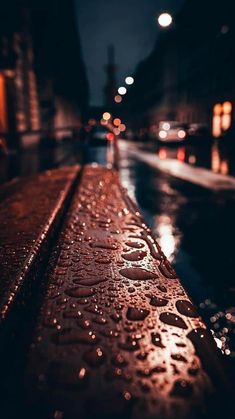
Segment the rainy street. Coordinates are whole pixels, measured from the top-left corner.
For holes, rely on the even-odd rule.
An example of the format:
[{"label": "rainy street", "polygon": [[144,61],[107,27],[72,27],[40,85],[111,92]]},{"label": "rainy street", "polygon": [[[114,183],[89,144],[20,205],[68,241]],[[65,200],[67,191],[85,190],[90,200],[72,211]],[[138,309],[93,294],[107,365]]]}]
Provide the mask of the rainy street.
[{"label": "rainy street", "polygon": [[234,419],[235,341],[235,260],[234,253],[235,215],[235,6],[231,0],[91,0],[4,0],[0,12],[0,345],[0,419],[202,419]]},{"label": "rainy street", "polygon": [[[221,350],[230,366],[234,364],[232,360],[235,350],[235,336],[233,300],[235,294],[233,244],[233,238],[235,234],[235,178],[229,178],[219,170],[225,163],[229,173],[233,174],[233,160],[222,160],[219,148],[215,154],[215,146],[206,150],[193,147],[177,147],[169,148],[149,146],[140,142],[135,143],[120,139],[118,143],[118,165],[122,183],[132,198],[138,203],[146,222],[152,230],[164,253],[175,268],[185,287],[198,306],[200,313],[214,334],[218,346]],[[81,146],[71,141],[59,143],[55,148],[42,148],[39,154],[37,148],[27,149],[21,154],[20,158],[13,155],[3,160],[2,181],[19,175],[24,176],[69,164],[94,163],[112,166],[117,157],[112,145],[92,147]],[[188,174],[186,169],[194,170],[195,166],[187,162],[186,157],[197,159],[198,165],[196,171]],[[182,165],[182,156],[188,167],[179,167],[176,175],[174,174],[175,164]],[[168,162],[167,168],[160,165],[164,161]],[[203,177],[197,170],[203,170]],[[205,186],[205,174],[208,178]]]}]

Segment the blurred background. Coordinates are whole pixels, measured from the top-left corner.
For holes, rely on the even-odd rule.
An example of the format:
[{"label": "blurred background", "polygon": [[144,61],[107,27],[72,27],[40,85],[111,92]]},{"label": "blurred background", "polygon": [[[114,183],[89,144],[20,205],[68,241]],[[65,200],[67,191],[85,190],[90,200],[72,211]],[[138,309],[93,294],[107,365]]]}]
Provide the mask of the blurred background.
[{"label": "blurred background", "polygon": [[68,164],[95,162],[115,167],[119,170],[122,182],[139,205],[146,220],[167,256],[174,266],[189,293],[197,305],[202,316],[212,331],[217,344],[229,365],[234,367],[235,345],[235,261],[234,252],[235,218],[235,9],[231,0],[138,0],[49,0],[9,0],[0,7],[0,182],[4,183],[17,176],[24,176]]}]

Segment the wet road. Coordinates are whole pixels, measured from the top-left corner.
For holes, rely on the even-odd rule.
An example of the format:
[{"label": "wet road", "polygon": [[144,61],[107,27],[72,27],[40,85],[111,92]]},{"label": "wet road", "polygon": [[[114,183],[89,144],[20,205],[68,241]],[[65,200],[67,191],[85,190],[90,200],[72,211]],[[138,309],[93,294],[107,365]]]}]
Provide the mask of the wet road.
[{"label": "wet road", "polygon": [[[235,288],[234,270],[235,266],[234,249],[235,225],[235,190],[217,190],[201,187],[196,184],[178,179],[143,161],[141,153],[132,154],[131,147],[121,146],[120,170],[123,184],[128,188],[129,192],[137,201],[147,222],[152,229],[164,252],[171,261],[189,293],[198,306],[201,314],[209,326],[213,330],[216,341],[230,365],[235,352],[235,310],[234,306]],[[172,165],[176,162],[172,159]]]},{"label": "wet road", "polygon": [[[135,154],[131,153],[131,146],[123,146],[121,141],[119,166],[122,183],[128,190],[130,195],[136,199],[147,222],[152,229],[164,252],[173,264],[188,291],[198,306],[201,314],[214,333],[217,343],[230,365],[234,364],[233,359],[235,355],[235,275],[234,241],[235,233],[235,189],[222,188],[217,190],[199,186],[198,182],[194,183],[177,178],[162,170],[147,160],[143,161],[141,151]],[[114,157],[112,147],[106,147],[80,148],[72,143],[63,143],[58,147],[50,149],[32,149],[22,153],[19,158],[13,155],[1,165],[1,182],[18,175],[26,175],[62,165],[78,162],[95,162],[112,165]],[[166,157],[171,158],[172,166],[177,161],[188,161],[185,156],[191,156],[191,166],[196,163],[189,151],[183,153],[181,147],[175,150],[169,149],[165,152],[171,154]],[[225,173],[224,169],[220,170],[212,170],[215,165],[211,159],[207,161],[212,172]],[[159,147],[158,158],[164,160],[163,153]],[[156,155],[155,151],[149,154],[154,161]],[[200,155],[202,159],[206,157],[203,150]],[[206,167],[205,162],[198,165]],[[210,156],[214,156],[212,148]],[[196,172],[195,177],[201,175]]]}]

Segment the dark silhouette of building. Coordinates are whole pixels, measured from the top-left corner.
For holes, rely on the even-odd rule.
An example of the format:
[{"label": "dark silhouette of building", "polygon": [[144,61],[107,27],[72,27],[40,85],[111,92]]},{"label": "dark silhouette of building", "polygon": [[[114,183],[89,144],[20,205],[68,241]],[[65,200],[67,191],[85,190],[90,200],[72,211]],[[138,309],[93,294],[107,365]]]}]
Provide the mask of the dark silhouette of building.
[{"label": "dark silhouette of building", "polygon": [[108,107],[108,108],[113,107],[114,103],[114,98],[117,90],[116,75],[115,53],[114,47],[115,46],[111,45],[108,48],[108,63],[105,67],[106,77],[107,78],[106,83],[104,90],[104,105]]},{"label": "dark silhouette of building", "polygon": [[139,129],[144,128],[156,129],[160,120],[177,120],[183,122],[196,123],[200,122],[208,124],[211,128],[215,136],[219,136],[222,132],[227,130],[234,118],[235,94],[235,29],[234,25],[235,13],[235,8],[231,0],[206,0],[187,0],[170,28],[162,31],[156,42],[154,49],[148,58],[139,64],[135,76],[135,84],[126,96],[127,109],[133,126]]},{"label": "dark silhouette of building", "polygon": [[16,133],[35,130],[69,126],[80,127],[82,119],[87,110],[88,102],[88,84],[81,49],[74,7],[73,0],[10,0],[2,5],[0,17],[0,132]]}]

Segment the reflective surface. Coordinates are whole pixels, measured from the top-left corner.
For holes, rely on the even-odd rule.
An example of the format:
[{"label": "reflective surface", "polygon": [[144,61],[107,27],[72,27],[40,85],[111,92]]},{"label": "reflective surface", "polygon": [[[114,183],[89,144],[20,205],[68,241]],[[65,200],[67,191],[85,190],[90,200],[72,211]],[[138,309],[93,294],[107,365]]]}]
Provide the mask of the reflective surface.
[{"label": "reflective surface", "polygon": [[[127,188],[130,195],[136,199],[146,221],[153,231],[165,254],[173,264],[187,289],[197,304],[204,319],[214,332],[217,343],[226,357],[230,359],[235,355],[235,311],[234,307],[235,289],[234,271],[235,267],[233,239],[235,235],[235,190],[216,191],[200,187],[189,182],[177,179],[143,162],[129,152],[130,146],[123,148],[121,144],[119,165],[123,186]],[[17,175],[26,175],[52,167],[79,162],[95,162],[112,165],[114,160],[114,151],[111,146],[97,147],[81,147],[76,143],[61,143],[58,147],[45,149],[32,149],[21,153],[19,157],[12,155],[1,160],[1,182]],[[195,165],[209,168],[211,172],[235,174],[235,168],[232,153],[216,145],[212,147],[159,147],[156,151],[151,145],[151,156],[157,156],[163,160],[169,157],[173,162],[178,161],[189,162],[191,167]],[[141,144],[137,146],[141,150],[150,149],[145,145]]]},{"label": "reflective surface", "polygon": [[[161,171],[141,161],[141,150],[137,157],[129,153],[132,145],[126,146],[126,143],[121,152],[120,167],[121,175],[124,186],[128,188],[129,192],[137,201],[147,222],[151,227],[161,246],[163,251],[175,267],[186,288],[200,308],[200,313],[214,333],[217,344],[231,364],[231,360],[235,353],[234,303],[235,289],[234,268],[235,268],[233,239],[235,232],[235,190],[216,191],[200,187],[189,182],[180,180]],[[187,149],[181,147],[177,148],[159,148],[157,152],[160,158],[171,158],[173,165],[176,159],[186,161],[190,159],[191,163],[210,168],[225,171],[226,163],[219,164],[219,155],[215,153],[215,148],[208,148],[207,153],[204,148],[195,149],[193,154]],[[228,164],[232,173],[233,163],[231,158]],[[156,149],[151,153],[156,156]],[[146,146],[141,148],[146,150]]]}]

